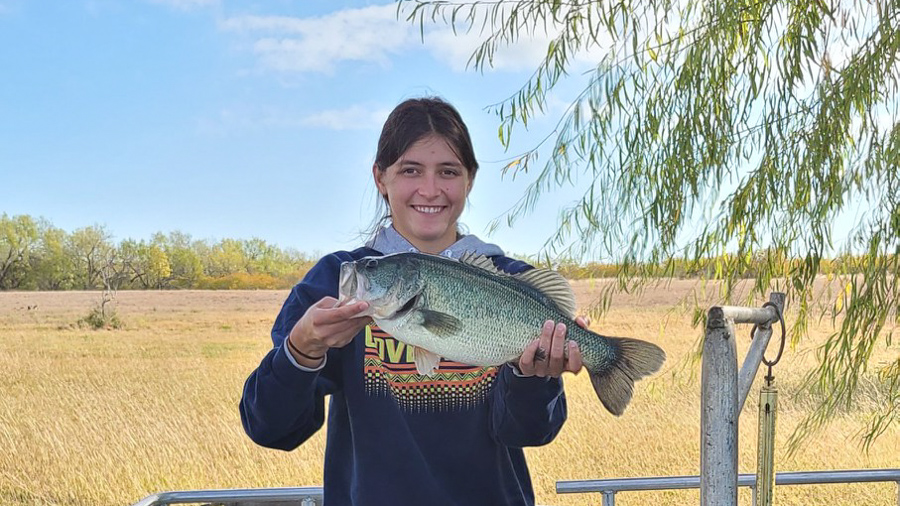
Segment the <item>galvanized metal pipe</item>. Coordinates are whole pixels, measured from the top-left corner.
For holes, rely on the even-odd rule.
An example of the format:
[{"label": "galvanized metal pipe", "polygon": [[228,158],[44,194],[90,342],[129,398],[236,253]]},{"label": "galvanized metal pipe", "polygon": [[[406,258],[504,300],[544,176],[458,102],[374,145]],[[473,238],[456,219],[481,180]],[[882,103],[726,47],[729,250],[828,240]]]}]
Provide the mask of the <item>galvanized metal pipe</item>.
[{"label": "galvanized metal pipe", "polygon": [[737,504],[738,430],[737,360],[733,324],[725,316],[723,308],[714,307],[709,310],[706,334],[704,342],[701,379],[701,456],[700,475],[701,485],[700,500],[701,506],[725,506]]},{"label": "galvanized metal pipe", "polygon": [[290,487],[286,488],[223,489],[160,492],[147,497],[131,506],[154,506],[176,504],[212,503],[232,506],[241,505],[245,506],[266,504],[271,505],[283,504],[287,503],[313,506],[322,504],[323,496],[323,487]]},{"label": "galvanized metal pipe", "polygon": [[[602,493],[604,497],[604,506],[613,506],[616,492],[657,490],[694,489],[701,487],[701,476],[671,476],[665,477],[620,478],[593,480],[557,481],[556,486],[557,494],[572,493]],[[775,480],[776,485],[795,485],[881,482],[895,482],[898,487],[898,505],[900,505],[900,468],[886,469],[810,471],[776,473]],[[737,481],[739,487],[756,487],[756,474],[739,474]],[[611,502],[607,502],[607,497],[612,498]]]},{"label": "galvanized metal pipe", "polygon": [[755,334],[742,366],[738,375],[738,414],[742,411],[745,402],[756,376],[764,354],[773,332],[771,327],[759,328]]},{"label": "galvanized metal pipe", "polygon": [[[778,314],[769,307],[763,308],[773,313],[771,320],[758,325],[758,329],[754,336],[745,358],[739,374],[738,386],[739,392],[738,413],[741,412],[753,383],[773,332],[772,324],[778,321]],[[776,305],[783,315],[786,297],[784,293],[774,291],[770,296],[769,302]]]},{"label": "galvanized metal pipe", "polygon": [[725,318],[732,320],[735,324],[741,324],[750,323],[760,325],[767,325],[778,320],[778,314],[773,308],[769,307],[755,308],[735,306],[720,306]]}]

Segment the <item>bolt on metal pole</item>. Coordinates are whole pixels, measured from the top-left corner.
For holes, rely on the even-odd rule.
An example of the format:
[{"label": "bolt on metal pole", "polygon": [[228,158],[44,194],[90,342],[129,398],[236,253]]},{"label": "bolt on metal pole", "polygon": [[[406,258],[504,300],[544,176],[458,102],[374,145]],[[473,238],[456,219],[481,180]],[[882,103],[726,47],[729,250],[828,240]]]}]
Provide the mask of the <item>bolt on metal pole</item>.
[{"label": "bolt on metal pole", "polygon": [[737,360],[733,325],[720,307],[714,307],[709,310],[703,350],[701,385],[701,487],[700,498],[701,506],[725,506],[737,504],[738,436],[738,419]]}]

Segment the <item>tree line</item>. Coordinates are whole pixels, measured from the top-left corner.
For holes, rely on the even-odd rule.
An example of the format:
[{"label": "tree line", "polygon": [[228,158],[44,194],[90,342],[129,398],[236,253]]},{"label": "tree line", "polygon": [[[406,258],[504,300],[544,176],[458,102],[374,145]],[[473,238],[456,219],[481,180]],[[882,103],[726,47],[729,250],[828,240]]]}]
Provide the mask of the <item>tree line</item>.
[{"label": "tree line", "polygon": [[[0,217],[0,290],[187,289],[286,289],[297,283],[316,262],[318,258],[294,249],[283,249],[258,238],[247,239],[195,240],[183,232],[156,233],[148,240],[125,239],[116,244],[105,226],[96,225],[80,228],[69,233],[52,225],[47,220],[26,215],[10,216],[3,213]],[[714,279],[717,272],[728,268],[731,263],[743,262],[745,266],[739,278],[756,278],[764,265],[778,265],[778,275],[787,276],[801,268],[802,260],[789,258],[771,251],[761,251],[748,260],[726,254],[706,259],[679,258],[651,266],[641,266],[645,273],[658,278],[693,278]],[[535,265],[553,268],[569,279],[617,278],[628,272],[628,266],[598,262],[581,262],[571,259],[550,260],[528,255],[512,255]],[[847,256],[820,260],[819,272],[830,275],[859,273],[858,257]]]},{"label": "tree line", "polygon": [[196,240],[184,232],[155,233],[149,240],[124,239],[115,244],[112,234],[102,225],[88,226],[69,232],[54,226],[45,219],[23,215],[9,216],[5,212],[0,217],[0,290],[187,289],[276,289],[292,287],[317,261],[296,249],[283,249],[258,238],[246,239]]}]

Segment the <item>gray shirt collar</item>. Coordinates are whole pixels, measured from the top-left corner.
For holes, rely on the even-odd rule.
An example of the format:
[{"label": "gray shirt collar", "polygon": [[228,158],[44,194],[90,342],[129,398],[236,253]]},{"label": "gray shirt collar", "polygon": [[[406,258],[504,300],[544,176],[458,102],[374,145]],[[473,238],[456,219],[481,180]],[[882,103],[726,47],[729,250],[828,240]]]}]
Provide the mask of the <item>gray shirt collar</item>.
[{"label": "gray shirt collar", "polygon": [[[375,237],[367,242],[366,246],[379,252],[384,255],[402,252],[418,252],[419,250],[393,228],[392,224],[380,228]],[[469,234],[462,236],[452,245],[440,253],[442,257],[459,258],[463,253],[470,252],[487,256],[505,255],[503,251],[499,246],[481,241],[478,237]]]}]

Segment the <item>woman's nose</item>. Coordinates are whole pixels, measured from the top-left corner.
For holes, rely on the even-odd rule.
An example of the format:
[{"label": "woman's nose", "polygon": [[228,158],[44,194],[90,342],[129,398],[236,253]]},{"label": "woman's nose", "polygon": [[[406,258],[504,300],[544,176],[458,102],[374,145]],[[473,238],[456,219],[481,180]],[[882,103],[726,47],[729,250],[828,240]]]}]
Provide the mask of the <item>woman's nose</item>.
[{"label": "woman's nose", "polygon": [[422,195],[426,197],[435,197],[439,195],[441,191],[436,177],[432,174],[428,174],[421,180],[421,184],[419,185],[418,192]]}]

